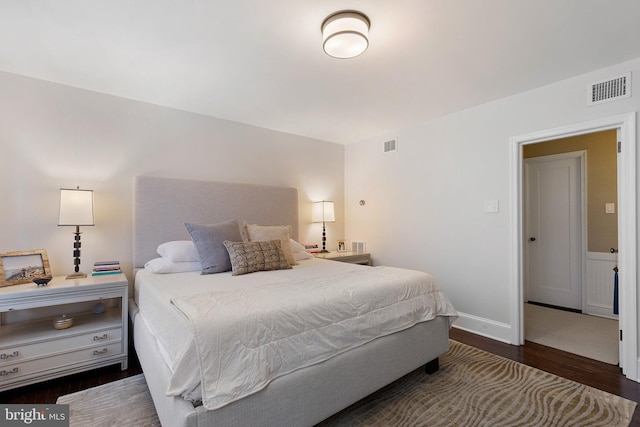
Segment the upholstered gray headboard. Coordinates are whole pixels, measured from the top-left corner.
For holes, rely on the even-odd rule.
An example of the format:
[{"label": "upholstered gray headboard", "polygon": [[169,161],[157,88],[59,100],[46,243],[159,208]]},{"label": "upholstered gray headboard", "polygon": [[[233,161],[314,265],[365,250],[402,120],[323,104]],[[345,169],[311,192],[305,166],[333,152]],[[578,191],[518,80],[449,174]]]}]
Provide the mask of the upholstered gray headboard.
[{"label": "upholstered gray headboard", "polygon": [[190,240],[190,236],[184,227],[184,223],[211,224],[235,218],[241,224],[245,221],[262,225],[293,225],[293,238],[298,239],[298,197],[296,188],[167,178],[140,176],[134,178],[133,225],[133,268],[142,268],[147,261],[158,256],[156,252],[157,246],[164,242],[175,240]]}]

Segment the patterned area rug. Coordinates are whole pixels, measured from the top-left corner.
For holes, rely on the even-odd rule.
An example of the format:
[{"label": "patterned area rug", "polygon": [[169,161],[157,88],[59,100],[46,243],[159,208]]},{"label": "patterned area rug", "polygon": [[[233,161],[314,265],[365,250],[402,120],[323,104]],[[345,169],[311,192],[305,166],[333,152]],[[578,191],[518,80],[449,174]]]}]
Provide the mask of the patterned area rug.
[{"label": "patterned area rug", "polygon": [[99,427],[111,426],[116,427],[153,427],[161,425],[157,416],[153,402],[143,374],[138,375],[59,397],[56,403],[69,405],[70,427]]},{"label": "patterned area rug", "polygon": [[[447,426],[629,426],[636,403],[620,397],[588,387],[451,340],[450,351],[440,358],[440,370],[429,377],[420,368],[319,424],[320,427],[339,426]],[[58,403],[70,404],[70,426],[159,426],[143,374],[119,381],[60,397]]]},{"label": "patterned area rug", "polygon": [[457,426],[591,426],[628,426],[632,418],[636,403],[628,400],[483,351],[451,340],[449,352],[440,358],[440,369],[433,376],[425,375],[420,368],[321,423],[321,427],[338,426]]}]

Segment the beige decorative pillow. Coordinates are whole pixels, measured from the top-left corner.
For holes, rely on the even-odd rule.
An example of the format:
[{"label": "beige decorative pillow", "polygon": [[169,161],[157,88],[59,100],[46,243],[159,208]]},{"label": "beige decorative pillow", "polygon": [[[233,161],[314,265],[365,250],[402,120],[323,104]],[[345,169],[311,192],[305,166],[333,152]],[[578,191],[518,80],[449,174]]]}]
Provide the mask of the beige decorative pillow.
[{"label": "beige decorative pillow", "polygon": [[259,271],[267,271],[293,268],[289,264],[281,249],[280,240],[269,240],[271,241],[247,242],[238,242],[224,241],[224,244],[227,249],[231,263],[232,269],[232,275],[241,275]]},{"label": "beige decorative pillow", "polygon": [[264,226],[253,224],[247,224],[245,220],[241,231],[243,239],[246,243],[248,241],[253,242],[273,240],[279,240],[281,244],[281,249],[290,265],[296,265],[297,263],[294,257],[290,241],[290,236],[293,230],[292,225],[282,226]]}]

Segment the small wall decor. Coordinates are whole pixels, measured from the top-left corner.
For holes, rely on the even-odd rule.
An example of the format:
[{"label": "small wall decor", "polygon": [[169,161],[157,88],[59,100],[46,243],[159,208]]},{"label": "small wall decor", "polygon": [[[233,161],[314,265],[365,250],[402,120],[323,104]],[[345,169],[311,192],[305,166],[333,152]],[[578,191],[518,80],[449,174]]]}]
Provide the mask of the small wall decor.
[{"label": "small wall decor", "polygon": [[51,272],[48,257],[45,249],[20,251],[0,253],[0,287],[15,285],[32,282],[36,278],[50,276]]},{"label": "small wall decor", "polygon": [[345,240],[338,240],[337,243],[337,251],[340,252],[346,252],[346,244]]}]

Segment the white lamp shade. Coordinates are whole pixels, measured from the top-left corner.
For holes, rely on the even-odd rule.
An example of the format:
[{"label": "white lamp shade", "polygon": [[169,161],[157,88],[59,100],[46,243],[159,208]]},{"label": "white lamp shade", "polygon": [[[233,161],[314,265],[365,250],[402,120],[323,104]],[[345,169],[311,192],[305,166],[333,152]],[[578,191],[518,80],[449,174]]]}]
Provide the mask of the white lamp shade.
[{"label": "white lamp shade", "polygon": [[342,59],[355,57],[363,53],[369,47],[368,34],[370,23],[367,17],[358,12],[350,11],[336,13],[327,18],[322,25],[323,41],[323,48],[328,55],[333,57]]},{"label": "white lamp shade", "polygon": [[313,206],[312,217],[312,222],[316,223],[329,222],[335,222],[334,202],[330,201],[322,201],[318,202],[314,202]]},{"label": "white lamp shade", "polygon": [[94,226],[93,196],[93,190],[67,189],[60,189],[60,195],[59,226]]}]

